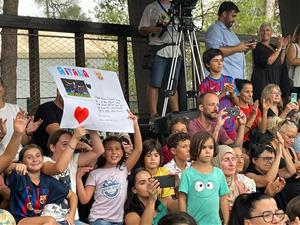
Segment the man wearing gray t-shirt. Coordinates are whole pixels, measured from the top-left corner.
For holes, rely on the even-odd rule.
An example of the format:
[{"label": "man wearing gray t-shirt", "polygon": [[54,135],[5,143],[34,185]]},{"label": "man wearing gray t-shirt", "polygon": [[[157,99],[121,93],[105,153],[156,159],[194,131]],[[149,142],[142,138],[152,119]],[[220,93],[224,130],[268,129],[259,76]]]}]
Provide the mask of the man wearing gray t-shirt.
[{"label": "man wearing gray t-shirt", "polygon": [[173,112],[179,110],[178,101],[177,88],[176,86],[180,70],[180,66],[182,61],[180,55],[180,50],[176,55],[176,46],[171,43],[175,43],[178,37],[178,31],[174,29],[174,25],[172,21],[169,20],[175,19],[170,16],[169,9],[171,4],[169,0],[158,0],[146,6],[139,24],[139,32],[143,35],[149,37],[149,45],[159,46],[165,44],[170,44],[157,52],[154,59],[154,62],[151,69],[150,74],[149,82],[147,90],[149,105],[150,115],[150,119],[154,119],[160,116],[157,111],[157,106],[159,94],[159,89],[163,86],[162,81],[164,76],[170,76],[170,70],[173,57],[178,57],[174,78],[172,90],[175,90],[174,95],[170,96],[169,100],[170,102],[170,110]]}]

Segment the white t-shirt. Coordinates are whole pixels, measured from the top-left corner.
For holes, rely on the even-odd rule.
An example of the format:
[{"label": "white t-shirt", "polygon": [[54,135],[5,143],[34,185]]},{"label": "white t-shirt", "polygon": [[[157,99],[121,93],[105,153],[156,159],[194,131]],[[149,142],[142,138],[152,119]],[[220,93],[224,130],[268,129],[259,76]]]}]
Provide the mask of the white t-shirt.
[{"label": "white t-shirt", "polygon": [[[64,172],[58,175],[53,176],[53,177],[62,182],[70,189],[74,192],[76,193],[76,175],[78,167],[78,163],[79,153],[75,153],[77,154],[73,154],[72,158],[68,166]],[[67,214],[69,210],[68,211],[69,208],[67,199],[65,199],[61,206],[64,210],[64,213]],[[50,161],[51,162],[56,162],[49,157],[44,156],[44,162]],[[79,218],[78,210],[76,210],[75,219],[76,220],[80,219]]]},{"label": "white t-shirt", "polygon": [[[6,124],[7,129],[7,133],[2,140],[0,144],[0,154],[1,156],[4,152],[11,138],[14,131],[13,128],[13,121],[16,117],[17,114],[20,110],[19,106],[15,104],[5,103],[4,107],[0,109],[0,118],[5,119],[7,119]],[[19,153],[22,147],[21,145],[20,145],[18,151]],[[18,153],[15,158],[16,159],[18,159]]]},{"label": "white t-shirt", "polygon": [[[162,21],[167,24],[169,23],[170,17],[163,9],[157,1],[154,2],[147,5],[143,13],[139,26],[139,30],[143,27],[155,26],[159,22],[157,21]],[[166,31],[163,33],[161,37],[159,37],[160,33],[159,31],[156,35],[150,34],[149,35],[149,44],[152,45],[161,45],[167,43],[174,43],[176,42],[179,35],[178,31],[176,31],[173,27],[172,21],[168,27]],[[172,58],[175,53],[176,49],[176,45],[170,45],[162,49],[157,52],[157,55],[162,56],[160,57]],[[170,7],[170,3],[166,4],[162,4],[162,6],[167,10],[167,12]],[[179,54],[177,55],[180,55],[180,51],[178,52]]]},{"label": "white t-shirt", "polygon": [[92,171],[89,175],[86,182],[86,186],[95,186],[94,198],[94,202],[90,211],[89,218],[89,222],[92,222],[98,219],[103,219],[109,222],[119,223],[123,222],[124,210],[124,206],[127,195],[127,176],[128,172],[126,166],[120,166],[122,167],[106,168],[100,168]]},{"label": "white t-shirt", "polygon": [[[171,160],[171,161],[164,165],[164,167],[168,169],[171,175],[172,174],[177,174],[180,180],[181,177],[181,173],[182,175],[183,170],[180,169],[177,165],[174,159]],[[185,169],[191,166],[191,162],[186,162],[186,167]]]},{"label": "white t-shirt", "polygon": [[254,180],[248,177],[243,174],[238,174],[238,180],[244,184],[246,188],[251,192],[249,193],[252,193],[256,192],[256,184]]}]

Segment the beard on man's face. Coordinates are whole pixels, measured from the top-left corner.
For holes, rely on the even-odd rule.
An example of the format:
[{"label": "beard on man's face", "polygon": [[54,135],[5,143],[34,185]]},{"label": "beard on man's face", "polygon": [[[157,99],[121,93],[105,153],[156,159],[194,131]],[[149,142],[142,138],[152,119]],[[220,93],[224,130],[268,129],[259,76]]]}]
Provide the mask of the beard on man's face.
[{"label": "beard on man's face", "polygon": [[208,119],[213,121],[216,120],[218,111],[212,111],[214,112],[206,113],[204,112],[205,117]]}]

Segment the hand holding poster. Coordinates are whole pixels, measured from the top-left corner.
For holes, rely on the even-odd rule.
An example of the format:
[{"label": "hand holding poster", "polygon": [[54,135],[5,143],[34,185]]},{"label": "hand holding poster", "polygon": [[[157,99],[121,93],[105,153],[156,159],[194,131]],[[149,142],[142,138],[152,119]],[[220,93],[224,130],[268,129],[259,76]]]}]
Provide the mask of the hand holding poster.
[{"label": "hand holding poster", "polygon": [[134,132],[132,120],[128,119],[129,113],[129,108],[124,98],[117,74],[114,72],[89,68],[60,66],[54,66],[52,67],[48,67],[48,70],[54,78],[58,89],[64,101],[64,107],[62,120],[60,126],[62,128],[76,128],[79,124],[83,124],[87,129],[103,131],[118,132]]}]

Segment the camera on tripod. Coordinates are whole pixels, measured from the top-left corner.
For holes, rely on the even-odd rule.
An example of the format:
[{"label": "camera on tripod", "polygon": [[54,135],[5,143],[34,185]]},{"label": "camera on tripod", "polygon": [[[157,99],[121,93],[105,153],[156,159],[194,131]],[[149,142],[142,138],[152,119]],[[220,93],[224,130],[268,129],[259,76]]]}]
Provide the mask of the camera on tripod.
[{"label": "camera on tripod", "polygon": [[192,10],[196,8],[196,5],[198,0],[173,0],[172,2],[174,9],[175,13],[176,11],[178,15],[176,16],[181,17],[192,17]]}]

